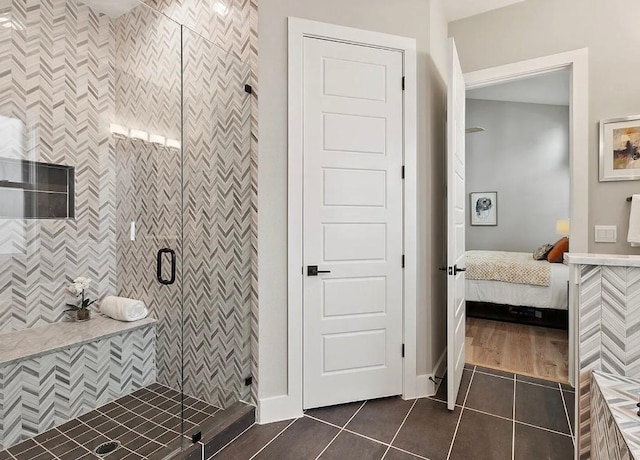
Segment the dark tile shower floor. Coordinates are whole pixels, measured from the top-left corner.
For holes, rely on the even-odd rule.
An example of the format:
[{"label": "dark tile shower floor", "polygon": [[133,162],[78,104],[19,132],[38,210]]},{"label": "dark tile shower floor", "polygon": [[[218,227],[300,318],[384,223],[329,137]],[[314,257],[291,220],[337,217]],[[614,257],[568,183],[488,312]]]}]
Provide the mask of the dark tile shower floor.
[{"label": "dark tile shower floor", "polygon": [[[165,386],[155,383],[26,441],[0,452],[0,460],[8,459],[27,460],[70,460],[103,458],[109,460],[164,459],[176,452],[180,447],[183,441],[189,443],[190,436],[199,429],[206,430],[208,425],[213,423],[220,409],[192,397],[185,396],[185,421],[184,432],[189,438],[181,436],[181,420],[179,416],[181,408],[181,396],[179,392]],[[117,450],[106,456],[96,456],[93,452],[100,444],[113,440],[118,441],[122,444]]]},{"label": "dark tile shower floor", "polygon": [[306,411],[305,416],[300,419],[264,425],[253,425],[215,455],[213,460],[288,460],[326,459],[347,460],[409,460],[413,459],[442,460],[572,460],[574,445],[573,416],[574,391],[570,387],[551,382],[473,366],[466,366],[456,409],[451,413],[446,406],[446,381],[442,384],[437,396],[405,401],[397,397],[355,403]]}]

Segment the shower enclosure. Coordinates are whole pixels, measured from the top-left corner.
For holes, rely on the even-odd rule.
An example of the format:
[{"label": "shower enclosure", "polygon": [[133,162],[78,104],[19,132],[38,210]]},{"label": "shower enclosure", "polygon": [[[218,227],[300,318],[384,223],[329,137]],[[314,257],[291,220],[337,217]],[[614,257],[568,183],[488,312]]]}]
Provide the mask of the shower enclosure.
[{"label": "shower enclosure", "polygon": [[[251,59],[255,49],[255,3],[237,0],[109,0],[0,0],[0,263],[0,446],[6,458],[84,458],[116,448],[112,458],[168,458],[186,449],[213,455],[207,438],[239,420],[250,423],[255,392],[252,376],[251,328],[255,256],[255,173],[254,106]],[[142,300],[150,312],[148,320],[128,323],[108,319],[95,310],[89,322],[75,322],[66,305],[76,301],[66,288],[78,276],[93,280],[85,294],[98,302],[110,295]]]}]

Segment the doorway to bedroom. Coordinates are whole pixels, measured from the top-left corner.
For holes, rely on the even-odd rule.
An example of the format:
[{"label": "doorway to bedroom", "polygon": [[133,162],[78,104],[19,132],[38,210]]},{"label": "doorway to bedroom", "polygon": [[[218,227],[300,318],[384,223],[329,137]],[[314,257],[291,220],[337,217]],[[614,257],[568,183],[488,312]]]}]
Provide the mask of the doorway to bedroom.
[{"label": "doorway to bedroom", "polygon": [[466,157],[465,182],[468,210],[466,214],[466,290],[467,310],[465,347],[467,364],[565,384],[569,382],[569,325],[568,292],[569,270],[563,263],[563,254],[568,251],[571,213],[570,124],[570,69],[556,71],[469,90],[466,94]]}]

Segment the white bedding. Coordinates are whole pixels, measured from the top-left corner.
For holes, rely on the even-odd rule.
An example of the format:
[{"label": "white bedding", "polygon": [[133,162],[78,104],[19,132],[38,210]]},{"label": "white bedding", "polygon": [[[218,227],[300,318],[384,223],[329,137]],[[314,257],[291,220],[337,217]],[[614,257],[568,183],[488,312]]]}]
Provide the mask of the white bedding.
[{"label": "white bedding", "polygon": [[564,310],[568,310],[568,293],[567,284],[569,277],[569,267],[563,264],[551,264],[551,282],[549,287],[482,280],[466,280],[466,300],[471,301],[530,307]]}]

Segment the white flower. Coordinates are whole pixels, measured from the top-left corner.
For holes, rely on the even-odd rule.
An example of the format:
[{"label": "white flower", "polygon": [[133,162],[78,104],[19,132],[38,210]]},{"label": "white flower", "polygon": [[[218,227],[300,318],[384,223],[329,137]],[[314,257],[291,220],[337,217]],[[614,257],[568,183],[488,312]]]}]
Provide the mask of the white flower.
[{"label": "white flower", "polygon": [[79,277],[74,280],[74,283],[81,285],[84,289],[87,289],[89,286],[91,282],[91,279],[84,277]]},{"label": "white flower", "polygon": [[91,282],[92,281],[88,278],[83,277],[79,277],[72,281],[74,282],[68,287],[69,292],[76,296],[80,295],[82,292],[88,288]]}]

